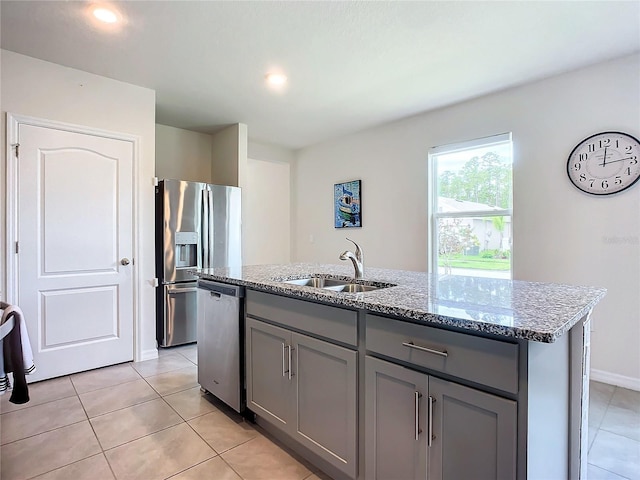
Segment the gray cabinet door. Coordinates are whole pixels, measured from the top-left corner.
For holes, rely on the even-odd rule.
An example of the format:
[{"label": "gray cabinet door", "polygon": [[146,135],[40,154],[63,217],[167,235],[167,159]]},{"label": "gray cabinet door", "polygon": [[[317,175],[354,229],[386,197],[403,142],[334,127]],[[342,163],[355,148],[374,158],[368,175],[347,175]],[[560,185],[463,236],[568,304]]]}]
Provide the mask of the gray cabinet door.
[{"label": "gray cabinet door", "polygon": [[254,412],[280,428],[287,430],[292,417],[292,382],[289,378],[289,353],[291,332],[250,318],[246,318],[246,354],[247,406]]},{"label": "gray cabinet door", "polygon": [[296,393],[296,417],[293,423],[294,430],[293,435],[298,441],[352,478],[357,476],[357,352],[303,335],[292,333],[293,359],[293,377]]},{"label": "gray cabinet door", "polygon": [[401,480],[426,479],[427,471],[427,422],[428,376],[391,363],[367,356],[365,362],[365,454],[366,458],[365,475],[366,480]]},{"label": "gray cabinet door", "polygon": [[429,377],[429,394],[435,401],[433,405],[433,440],[429,452],[429,480],[456,480],[470,478],[477,480],[516,479],[517,411],[516,402],[437,378]]}]

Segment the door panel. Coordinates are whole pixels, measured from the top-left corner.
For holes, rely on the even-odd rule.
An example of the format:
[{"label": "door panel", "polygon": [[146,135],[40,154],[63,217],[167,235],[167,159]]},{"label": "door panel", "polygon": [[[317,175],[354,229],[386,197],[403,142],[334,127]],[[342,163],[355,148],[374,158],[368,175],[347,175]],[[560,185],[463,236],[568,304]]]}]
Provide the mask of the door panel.
[{"label": "door panel", "polygon": [[115,272],[118,247],[117,183],[118,179],[118,159],[107,157],[95,152],[68,148],[60,149],[39,149],[40,190],[41,228],[38,254],[42,256],[43,275],[52,274]]},{"label": "door panel", "polygon": [[471,478],[482,480],[512,479],[516,477],[517,413],[516,402],[479,391],[474,389],[430,376],[429,384],[430,394],[435,400],[433,411],[433,421],[434,439],[430,451],[429,478],[436,480],[454,480],[462,478]]},{"label": "door panel", "polygon": [[283,429],[287,428],[293,418],[292,405],[292,383],[289,379],[289,356],[286,347],[290,348],[291,332],[247,317],[246,322],[246,336],[248,360],[246,368],[247,380],[247,406],[254,412]]},{"label": "door panel", "polygon": [[127,361],[133,360],[133,266],[120,263],[125,258],[131,260],[133,253],[133,142],[33,125],[19,124],[20,155],[17,161],[18,179],[18,224],[17,233],[20,249],[17,259],[18,274],[18,289],[17,302],[23,310],[33,349],[36,370],[28,380],[35,381]]},{"label": "door panel", "polygon": [[303,335],[292,333],[292,340],[295,359],[293,373],[293,378],[297,392],[297,416],[294,434],[304,445],[347,474],[350,478],[355,478],[357,470],[356,452],[357,440],[357,352]]},{"label": "door panel", "polygon": [[69,289],[61,291],[41,292],[41,308],[40,317],[42,321],[41,329],[44,333],[42,345],[42,351],[69,346],[73,344],[85,344],[103,340],[116,338],[120,329],[117,308],[118,289],[115,285],[95,288]]},{"label": "door panel", "polygon": [[387,480],[400,480],[425,479],[427,472],[427,402],[429,382],[428,376],[385,361],[367,356],[365,362],[365,419],[366,479]]},{"label": "door panel", "polygon": [[158,325],[164,332],[163,342],[159,343],[163,346],[172,345],[178,345],[197,341],[197,282],[189,282],[178,284],[164,286],[164,297],[165,301],[164,312],[164,325]]}]

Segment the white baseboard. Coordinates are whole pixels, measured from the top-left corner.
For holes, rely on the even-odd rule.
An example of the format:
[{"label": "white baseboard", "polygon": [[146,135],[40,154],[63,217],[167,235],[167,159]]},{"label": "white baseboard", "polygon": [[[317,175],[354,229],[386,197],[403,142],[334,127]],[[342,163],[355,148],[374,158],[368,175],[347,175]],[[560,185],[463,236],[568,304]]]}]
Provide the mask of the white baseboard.
[{"label": "white baseboard", "polygon": [[590,369],[590,377],[592,380],[633,390],[640,391],[640,378],[629,377],[596,369]]},{"label": "white baseboard", "polygon": [[157,348],[153,348],[155,349],[150,349],[141,351],[140,354],[140,358],[135,360],[138,361],[143,361],[150,360],[158,358],[158,352]]}]

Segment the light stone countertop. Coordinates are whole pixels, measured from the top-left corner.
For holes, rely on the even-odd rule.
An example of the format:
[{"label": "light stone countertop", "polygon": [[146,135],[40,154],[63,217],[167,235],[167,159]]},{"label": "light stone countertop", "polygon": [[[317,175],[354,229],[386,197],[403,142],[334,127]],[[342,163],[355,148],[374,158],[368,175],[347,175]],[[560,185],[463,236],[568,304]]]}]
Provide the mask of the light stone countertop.
[{"label": "light stone countertop", "polygon": [[438,276],[421,272],[366,268],[363,282],[368,283],[393,284],[397,286],[361,293],[346,293],[284,283],[283,280],[320,276],[335,277],[345,280],[352,279],[353,271],[352,265],[301,264],[245,266],[240,268],[217,268],[194,271],[200,278],[244,286],[252,289],[369,311],[375,313],[409,319],[434,325],[443,325],[502,336],[551,343],[567,332],[605,296],[606,289],[602,288],[464,276],[442,275]]}]

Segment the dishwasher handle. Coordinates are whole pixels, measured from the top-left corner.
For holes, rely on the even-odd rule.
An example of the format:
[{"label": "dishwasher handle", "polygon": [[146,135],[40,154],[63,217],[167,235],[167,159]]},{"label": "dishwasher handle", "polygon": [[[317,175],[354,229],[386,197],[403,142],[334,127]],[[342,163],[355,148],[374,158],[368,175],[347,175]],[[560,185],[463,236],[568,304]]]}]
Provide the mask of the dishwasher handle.
[{"label": "dishwasher handle", "polygon": [[244,297],[245,290],[244,287],[228,284],[211,281],[209,280],[199,279],[197,283],[197,287],[208,291],[217,293],[223,295],[235,297]]}]

